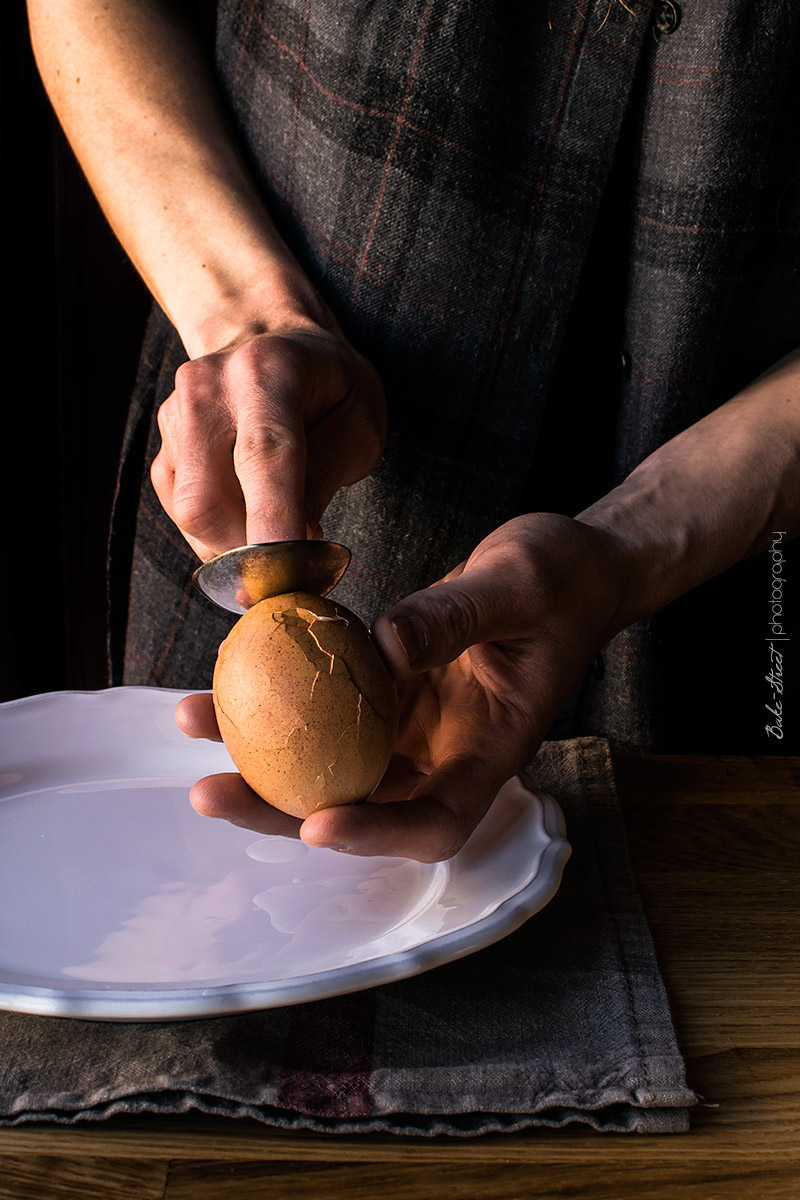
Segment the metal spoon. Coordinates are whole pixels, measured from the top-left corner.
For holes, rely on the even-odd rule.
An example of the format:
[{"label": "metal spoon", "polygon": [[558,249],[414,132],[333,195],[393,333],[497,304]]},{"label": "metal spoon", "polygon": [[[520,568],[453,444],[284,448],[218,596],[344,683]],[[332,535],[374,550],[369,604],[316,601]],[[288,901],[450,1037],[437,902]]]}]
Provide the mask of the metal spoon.
[{"label": "metal spoon", "polygon": [[319,596],[325,596],[341,579],[350,561],[351,552],[343,545],[319,540],[308,540],[255,544],[233,549],[202,564],[193,574],[193,582],[205,596],[218,606],[234,613],[243,613],[262,599],[291,592],[303,591]]}]

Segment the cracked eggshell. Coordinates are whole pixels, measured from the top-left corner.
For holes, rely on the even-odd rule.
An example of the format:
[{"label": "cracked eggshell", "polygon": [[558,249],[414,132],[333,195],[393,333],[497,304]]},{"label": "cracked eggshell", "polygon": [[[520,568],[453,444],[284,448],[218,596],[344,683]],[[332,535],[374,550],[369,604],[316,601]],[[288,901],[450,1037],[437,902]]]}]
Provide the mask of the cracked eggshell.
[{"label": "cracked eggshell", "polygon": [[304,593],[293,593],[262,600],[237,621],[220,650],[213,679],[214,702],[220,732],[233,760],[248,785],[273,807],[302,818],[319,809],[364,800],[375,788],[388,766],[397,733],[398,708],[395,686],[364,625],[353,613],[332,601]]}]

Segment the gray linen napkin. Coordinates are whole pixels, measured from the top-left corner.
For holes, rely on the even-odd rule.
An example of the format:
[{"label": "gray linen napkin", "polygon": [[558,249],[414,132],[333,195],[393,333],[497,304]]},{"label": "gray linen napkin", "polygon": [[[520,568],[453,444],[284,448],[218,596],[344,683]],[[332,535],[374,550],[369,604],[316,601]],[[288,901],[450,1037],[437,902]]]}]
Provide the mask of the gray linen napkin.
[{"label": "gray linen napkin", "polygon": [[483,951],[413,978],[342,997],[249,1014],[179,1022],[122,1024],[0,1013],[0,1125],[45,1120],[70,1123],[120,1113],[200,1111],[256,1118],[270,1125],[336,1132],[372,1131],[462,1135],[581,1122],[606,1131],[671,1132],[685,1130],[694,1095],[688,1090],[648,929],[632,876],[606,741],[584,738],[543,745],[533,767],[536,783],[561,802],[573,853],[556,899],[513,934]]}]

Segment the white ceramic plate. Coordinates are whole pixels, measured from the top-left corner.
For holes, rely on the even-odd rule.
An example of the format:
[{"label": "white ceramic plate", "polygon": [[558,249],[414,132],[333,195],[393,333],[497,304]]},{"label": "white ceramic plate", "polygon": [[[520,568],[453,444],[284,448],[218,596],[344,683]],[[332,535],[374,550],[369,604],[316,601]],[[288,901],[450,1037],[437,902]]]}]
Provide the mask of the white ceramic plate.
[{"label": "white ceramic plate", "polygon": [[0,705],[0,1008],[40,1014],[116,1020],[176,1019],[258,1009],[323,998],[406,977],[478,950],[510,933],[553,897],[569,854],[560,810],[550,796],[532,794],[518,779],[507,784],[466,846],[448,863],[427,865],[400,858],[356,858],[279,837],[266,837],[196,815],[187,800],[189,787],[201,775],[234,768],[222,744],[186,740],[174,724],[173,709],[182,692],[165,689],[121,688],[98,692],[55,692]]}]

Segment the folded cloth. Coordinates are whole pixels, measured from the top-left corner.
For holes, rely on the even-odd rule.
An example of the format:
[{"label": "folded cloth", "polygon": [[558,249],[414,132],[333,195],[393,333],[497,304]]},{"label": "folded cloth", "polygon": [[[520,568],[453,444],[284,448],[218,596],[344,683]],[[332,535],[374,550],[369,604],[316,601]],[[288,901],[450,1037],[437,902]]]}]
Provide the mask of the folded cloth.
[{"label": "folded cloth", "polygon": [[199,1111],[256,1118],[270,1125],[335,1132],[373,1131],[465,1135],[582,1122],[602,1130],[661,1132],[684,1131],[695,1096],[687,1087],[650,936],[632,876],[607,743],[594,737],[544,744],[532,768],[537,786],[555,796],[563,808],[573,853],[557,897],[516,932],[485,950],[415,977],[346,996],[248,1014],[177,1022],[123,1024],[1,1013],[0,1123],[99,1119],[120,1113]]}]

